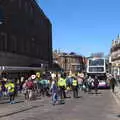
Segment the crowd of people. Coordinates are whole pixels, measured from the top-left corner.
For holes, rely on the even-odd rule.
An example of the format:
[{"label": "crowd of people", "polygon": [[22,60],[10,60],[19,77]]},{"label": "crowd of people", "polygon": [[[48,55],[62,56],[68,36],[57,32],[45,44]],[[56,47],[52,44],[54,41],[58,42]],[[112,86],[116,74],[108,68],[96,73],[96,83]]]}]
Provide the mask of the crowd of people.
[{"label": "crowd of people", "polygon": [[[93,89],[93,85],[96,95],[98,91],[99,79],[98,80],[97,76],[91,77],[90,75],[89,77],[84,75],[84,73],[81,77],[81,74],[77,73],[78,74],[71,74],[55,73],[51,73],[46,75],[45,73],[41,75],[40,72],[35,73],[37,74],[31,75],[26,79],[25,80],[23,76],[21,83],[15,80],[10,80],[5,78],[1,79],[0,84],[0,97],[7,96],[9,97],[9,102],[10,104],[14,104],[15,102],[15,98],[19,92],[25,95],[25,102],[36,99],[36,97],[40,97],[40,98],[45,96],[53,98],[51,100],[53,105],[55,105],[57,103],[63,104],[66,97],[71,97],[71,93],[72,93],[74,98],[78,98],[79,97],[79,93],[80,91],[89,92]],[[113,77],[111,80],[111,86],[114,93],[115,82],[115,80]]]}]

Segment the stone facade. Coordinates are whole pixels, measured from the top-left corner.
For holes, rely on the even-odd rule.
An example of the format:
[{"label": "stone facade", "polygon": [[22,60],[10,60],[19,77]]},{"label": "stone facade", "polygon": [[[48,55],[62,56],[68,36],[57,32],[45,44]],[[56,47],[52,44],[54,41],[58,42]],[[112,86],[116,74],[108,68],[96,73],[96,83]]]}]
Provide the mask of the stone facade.
[{"label": "stone facade", "polygon": [[111,69],[111,73],[116,77],[120,77],[120,36],[118,35],[116,39],[112,41],[111,53],[110,57]]}]

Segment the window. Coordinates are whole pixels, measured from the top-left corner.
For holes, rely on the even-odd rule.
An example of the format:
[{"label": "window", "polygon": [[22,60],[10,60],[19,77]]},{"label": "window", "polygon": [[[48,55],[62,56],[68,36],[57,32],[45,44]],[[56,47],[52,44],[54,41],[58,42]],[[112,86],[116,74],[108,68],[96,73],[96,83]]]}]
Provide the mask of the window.
[{"label": "window", "polygon": [[16,52],[16,51],[17,47],[16,49],[17,45],[16,47],[17,41],[17,40],[15,36],[13,36],[11,37],[13,46],[12,51],[13,53]]},{"label": "window", "polygon": [[0,7],[0,23],[1,25],[4,19],[3,15],[3,11]]},{"label": "window", "polygon": [[7,34],[2,32],[1,34],[0,32],[0,50],[3,51],[7,50]]},{"label": "window", "polygon": [[9,35],[8,38],[9,36],[7,44],[7,51],[10,52],[15,53],[17,48],[15,47],[17,47],[16,44],[17,40],[16,42],[16,37],[13,35]]},{"label": "window", "polygon": [[89,65],[92,66],[101,66],[102,65],[103,67],[104,63],[104,59],[96,59],[94,60],[89,60]]}]

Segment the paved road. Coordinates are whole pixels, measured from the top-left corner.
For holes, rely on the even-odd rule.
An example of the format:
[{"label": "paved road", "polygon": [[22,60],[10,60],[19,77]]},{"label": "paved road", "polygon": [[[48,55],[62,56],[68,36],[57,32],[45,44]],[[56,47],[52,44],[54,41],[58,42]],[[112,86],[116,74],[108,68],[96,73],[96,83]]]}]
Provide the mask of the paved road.
[{"label": "paved road", "polygon": [[[30,105],[37,104],[29,109],[25,109],[27,110],[17,112],[12,114],[7,114],[7,116],[2,116],[1,115],[0,120],[120,120],[120,108],[113,97],[110,91],[108,90],[104,90],[106,91],[99,91],[101,92],[97,95],[93,94],[87,94],[81,93],[81,97],[77,99],[72,99],[74,98],[68,99],[66,100],[66,104],[62,105],[60,105],[52,106],[48,100],[47,98],[45,101],[37,101],[33,103],[26,103]],[[24,104],[20,102],[19,107],[20,105],[20,104]],[[13,106],[15,107],[14,104]]]}]

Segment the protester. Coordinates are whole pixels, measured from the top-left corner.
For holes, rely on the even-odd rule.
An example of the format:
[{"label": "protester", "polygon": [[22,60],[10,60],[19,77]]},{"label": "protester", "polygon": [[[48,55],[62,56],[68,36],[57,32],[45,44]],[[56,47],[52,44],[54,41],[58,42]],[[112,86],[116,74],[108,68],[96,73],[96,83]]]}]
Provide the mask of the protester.
[{"label": "protester", "polygon": [[9,103],[11,104],[14,104],[15,103],[14,98],[15,100],[15,86],[12,80],[9,80],[5,86],[7,90],[8,96],[9,94],[9,101],[10,99]]},{"label": "protester", "polygon": [[74,76],[73,78],[72,84],[73,96],[74,98],[78,98],[78,82],[76,78]]},{"label": "protester", "polygon": [[60,90],[60,98],[61,100],[65,98],[66,98],[65,87],[66,89],[66,80],[64,76],[64,75],[59,74],[58,79],[58,86]]},{"label": "protester", "polygon": [[52,104],[55,105],[58,99],[58,92],[57,81],[54,79],[52,82],[50,89],[50,90],[52,94]]},{"label": "protester", "polygon": [[27,83],[29,81],[26,80],[23,85],[22,88],[23,88],[23,92],[25,99],[26,102],[29,98],[28,90],[26,82]]},{"label": "protester", "polygon": [[31,100],[32,100],[33,96],[34,84],[32,78],[31,77],[27,79],[29,80],[26,82],[26,86],[28,90],[28,99]]}]

